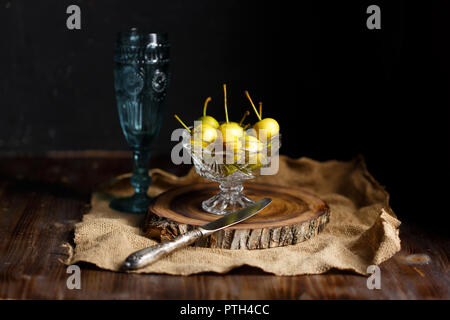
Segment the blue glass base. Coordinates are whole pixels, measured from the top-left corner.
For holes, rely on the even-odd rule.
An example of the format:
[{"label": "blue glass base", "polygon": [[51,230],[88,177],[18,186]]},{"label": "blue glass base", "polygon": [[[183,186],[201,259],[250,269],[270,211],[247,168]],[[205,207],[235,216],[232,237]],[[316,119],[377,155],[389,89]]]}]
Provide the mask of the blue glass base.
[{"label": "blue glass base", "polygon": [[113,199],[110,203],[110,207],[115,210],[123,212],[141,214],[147,212],[149,206],[153,200],[153,199],[144,194],[135,194],[131,197],[119,198]]}]

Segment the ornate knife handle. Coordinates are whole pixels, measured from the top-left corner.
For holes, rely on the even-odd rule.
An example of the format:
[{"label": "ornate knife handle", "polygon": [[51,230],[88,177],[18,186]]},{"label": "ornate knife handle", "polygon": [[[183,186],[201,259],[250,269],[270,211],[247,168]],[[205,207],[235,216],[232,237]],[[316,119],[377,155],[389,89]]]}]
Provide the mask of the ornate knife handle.
[{"label": "ornate knife handle", "polygon": [[176,250],[187,246],[191,244],[201,238],[208,233],[201,229],[199,228],[187,232],[179,236],[172,240],[140,250],[128,256],[123,265],[123,269],[128,270],[133,270],[138,269],[155,262],[165,256]]}]

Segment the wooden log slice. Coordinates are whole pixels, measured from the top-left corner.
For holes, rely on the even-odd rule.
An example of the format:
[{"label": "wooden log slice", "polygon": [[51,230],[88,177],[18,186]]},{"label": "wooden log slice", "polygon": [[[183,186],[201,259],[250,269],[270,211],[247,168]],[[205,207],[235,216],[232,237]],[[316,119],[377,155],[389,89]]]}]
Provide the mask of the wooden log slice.
[{"label": "wooden log slice", "polygon": [[[250,183],[244,186],[244,193],[253,200],[258,200],[265,197],[270,197],[273,201],[267,208],[251,218],[198,241],[193,245],[204,247],[230,249],[258,249],[278,247],[294,244],[307,240],[319,233],[329,220],[329,210],[327,205],[316,196],[308,192],[298,189],[265,184]],[[200,203],[218,193],[217,183],[201,183],[172,189],[158,196],[150,207],[145,220],[144,229],[145,236],[162,241],[169,240],[192,229],[217,219],[222,216],[204,212]]]}]

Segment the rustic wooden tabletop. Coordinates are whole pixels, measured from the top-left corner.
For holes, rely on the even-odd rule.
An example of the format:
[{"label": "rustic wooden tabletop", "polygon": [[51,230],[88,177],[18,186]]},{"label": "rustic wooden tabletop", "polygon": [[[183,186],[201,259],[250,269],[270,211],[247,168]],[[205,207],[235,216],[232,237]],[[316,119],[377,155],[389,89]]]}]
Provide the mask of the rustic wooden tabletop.
[{"label": "rustic wooden tabletop", "polygon": [[[124,152],[83,151],[79,152],[55,152],[37,156],[10,154],[0,154],[0,299],[7,299],[449,299],[450,278],[448,274],[448,265],[450,242],[447,237],[428,233],[411,224],[398,213],[403,222],[400,228],[402,251],[381,265],[381,290],[368,290],[366,283],[368,278],[347,272],[335,271],[320,275],[284,277],[274,276],[250,267],[243,267],[223,275],[209,273],[185,277],[154,274],[149,275],[117,273],[104,271],[88,264],[81,264],[81,290],[69,290],[65,283],[69,275],[65,267],[57,258],[66,258],[66,250],[60,246],[64,242],[72,242],[74,225],[89,208],[90,195],[97,185],[117,175],[131,170],[130,153]],[[188,167],[174,167],[164,158],[152,159],[152,167],[160,167],[177,174],[184,174]],[[409,265],[404,262],[404,257],[414,253],[426,254],[432,259],[427,265]]]}]

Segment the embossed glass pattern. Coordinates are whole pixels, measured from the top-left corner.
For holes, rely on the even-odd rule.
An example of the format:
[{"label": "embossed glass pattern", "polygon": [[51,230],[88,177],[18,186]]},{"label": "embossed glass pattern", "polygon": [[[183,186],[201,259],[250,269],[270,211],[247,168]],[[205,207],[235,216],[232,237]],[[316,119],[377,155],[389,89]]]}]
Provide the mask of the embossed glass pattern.
[{"label": "embossed glass pattern", "polygon": [[126,139],[133,152],[134,162],[133,174],[131,178],[131,184],[136,192],[132,197],[114,199],[110,204],[112,208],[121,211],[135,213],[145,213],[152,199],[147,196],[147,190],[151,183],[151,178],[148,174],[150,153],[152,144],[159,134],[165,105],[170,76],[169,71],[169,44],[167,34],[163,33],[144,33],[132,28],[130,31],[119,33],[114,56],[114,82],[117,106],[122,129]]}]

